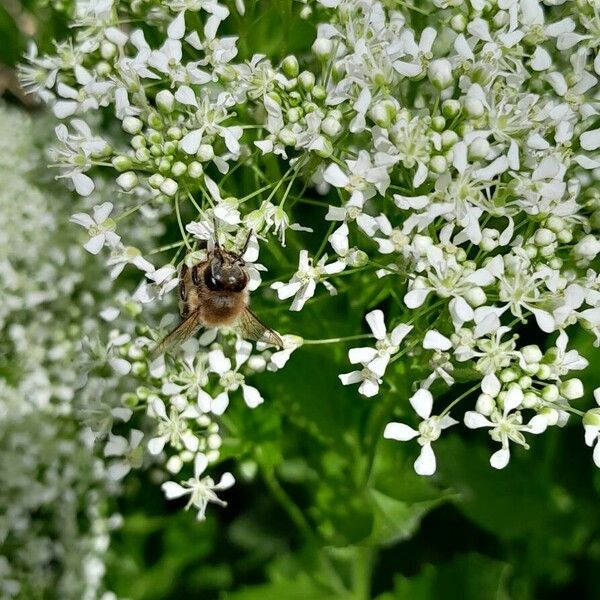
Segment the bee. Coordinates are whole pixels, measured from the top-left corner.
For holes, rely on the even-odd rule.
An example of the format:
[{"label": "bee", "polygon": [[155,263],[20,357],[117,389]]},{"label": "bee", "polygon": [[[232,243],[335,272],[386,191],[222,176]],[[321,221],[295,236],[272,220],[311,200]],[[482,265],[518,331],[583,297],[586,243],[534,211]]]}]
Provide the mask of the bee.
[{"label": "bee", "polygon": [[202,327],[235,327],[243,338],[267,343],[282,348],[283,343],[279,335],[262,323],[249,308],[249,277],[243,257],[253,233],[251,231],[241,251],[236,253],[223,249],[219,243],[215,228],[215,239],[213,249],[208,251],[207,259],[188,268],[184,261],[179,274],[179,290],[181,323],[155,346],[150,353],[151,359],[155,359],[168,350],[182,343],[197,332]]}]

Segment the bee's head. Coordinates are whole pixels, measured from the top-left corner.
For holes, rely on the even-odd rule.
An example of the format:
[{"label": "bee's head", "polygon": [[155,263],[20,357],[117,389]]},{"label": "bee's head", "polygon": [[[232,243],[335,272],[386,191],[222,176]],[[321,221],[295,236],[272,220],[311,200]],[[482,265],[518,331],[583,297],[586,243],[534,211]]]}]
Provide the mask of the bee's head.
[{"label": "bee's head", "polygon": [[245,269],[245,264],[240,255],[222,249],[217,245],[209,257],[209,263],[204,273],[204,278],[206,286],[211,290],[216,291],[225,291],[240,292],[244,290],[248,283],[248,275]]}]

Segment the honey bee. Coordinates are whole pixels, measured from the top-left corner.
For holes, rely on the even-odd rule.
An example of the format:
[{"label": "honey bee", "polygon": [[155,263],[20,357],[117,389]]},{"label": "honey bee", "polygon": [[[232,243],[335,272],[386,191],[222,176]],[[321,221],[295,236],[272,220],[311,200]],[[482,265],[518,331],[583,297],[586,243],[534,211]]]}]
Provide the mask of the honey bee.
[{"label": "honey bee", "polygon": [[219,244],[216,229],[214,248],[208,251],[207,259],[189,268],[184,262],[179,275],[179,290],[181,323],[155,346],[150,353],[151,359],[155,359],[168,350],[182,343],[197,332],[200,327],[235,327],[243,338],[267,343],[282,348],[283,343],[279,335],[262,323],[249,308],[249,278],[243,258],[252,234],[250,233],[241,251],[236,253],[223,249]]}]

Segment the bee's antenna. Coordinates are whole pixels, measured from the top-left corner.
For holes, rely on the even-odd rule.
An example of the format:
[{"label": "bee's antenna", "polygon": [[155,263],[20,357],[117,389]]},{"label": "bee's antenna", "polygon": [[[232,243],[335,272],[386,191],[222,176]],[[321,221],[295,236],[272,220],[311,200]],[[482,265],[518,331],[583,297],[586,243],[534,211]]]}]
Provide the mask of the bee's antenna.
[{"label": "bee's antenna", "polygon": [[220,253],[221,249],[218,233],[218,227],[216,218],[213,215],[213,219],[214,239],[215,247]]},{"label": "bee's antenna", "polygon": [[249,245],[249,243],[254,232],[252,229],[250,229],[244,244],[242,248],[238,254],[238,257],[241,258],[245,253]]}]

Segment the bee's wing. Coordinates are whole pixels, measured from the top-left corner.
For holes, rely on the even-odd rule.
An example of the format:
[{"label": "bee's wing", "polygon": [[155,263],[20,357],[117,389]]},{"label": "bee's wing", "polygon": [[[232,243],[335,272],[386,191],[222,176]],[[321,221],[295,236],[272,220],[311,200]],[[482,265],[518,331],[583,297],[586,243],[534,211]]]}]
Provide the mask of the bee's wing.
[{"label": "bee's wing", "polygon": [[152,350],[149,357],[154,360],[168,350],[182,343],[196,332],[203,324],[200,310],[196,310],[184,320],[172,331],[159,342]]},{"label": "bee's wing", "polygon": [[248,307],[245,307],[237,321],[236,326],[243,338],[251,340],[264,342],[283,349],[283,342],[278,334],[263,324],[252,312]]}]

